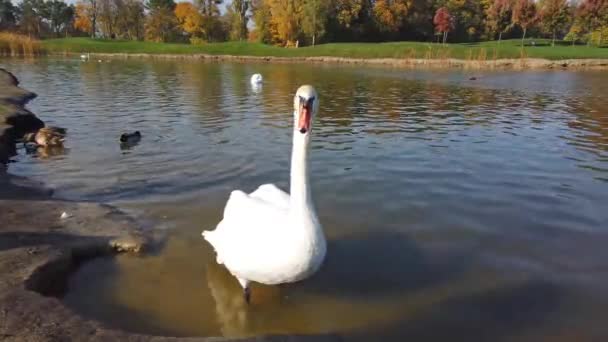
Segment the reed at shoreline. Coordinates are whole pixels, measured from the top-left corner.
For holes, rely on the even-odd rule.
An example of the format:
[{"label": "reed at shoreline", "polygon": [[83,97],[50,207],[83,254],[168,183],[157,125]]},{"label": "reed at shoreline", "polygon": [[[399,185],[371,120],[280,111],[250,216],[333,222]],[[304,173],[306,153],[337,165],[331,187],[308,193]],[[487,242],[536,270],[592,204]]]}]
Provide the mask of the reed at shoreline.
[{"label": "reed at shoreline", "polygon": [[0,32],[0,56],[35,56],[44,54],[44,50],[39,40],[31,38],[25,35],[7,32]]}]

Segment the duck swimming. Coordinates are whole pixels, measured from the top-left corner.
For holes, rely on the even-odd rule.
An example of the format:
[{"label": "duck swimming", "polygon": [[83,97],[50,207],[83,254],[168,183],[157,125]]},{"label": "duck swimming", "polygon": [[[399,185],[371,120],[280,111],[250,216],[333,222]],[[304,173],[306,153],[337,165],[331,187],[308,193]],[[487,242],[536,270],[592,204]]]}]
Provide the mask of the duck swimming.
[{"label": "duck swimming", "polygon": [[120,137],[120,142],[134,143],[139,141],[141,138],[141,133],[138,131],[136,131],[132,133],[123,133]]},{"label": "duck swimming", "polygon": [[224,210],[223,218],[214,231],[205,231],[201,234],[215,248],[217,264],[224,264],[231,274],[236,277],[244,291],[245,300],[249,303],[250,297],[249,283],[253,281],[264,284],[271,285],[300,281],[314,274],[323,263],[326,253],[326,240],[314,207],[309,183],[308,162],[313,119],[319,107],[317,91],[311,86],[305,85],[299,88],[294,97],[294,121],[291,166],[290,195],[272,184],[265,184],[249,194],[239,190],[232,191]]},{"label": "duck swimming", "polygon": [[50,127],[44,127],[40,129],[34,133],[27,133],[23,139],[25,143],[34,143],[39,146],[47,147],[56,146],[63,146],[63,141],[64,143],[67,131],[65,128],[49,126]]}]

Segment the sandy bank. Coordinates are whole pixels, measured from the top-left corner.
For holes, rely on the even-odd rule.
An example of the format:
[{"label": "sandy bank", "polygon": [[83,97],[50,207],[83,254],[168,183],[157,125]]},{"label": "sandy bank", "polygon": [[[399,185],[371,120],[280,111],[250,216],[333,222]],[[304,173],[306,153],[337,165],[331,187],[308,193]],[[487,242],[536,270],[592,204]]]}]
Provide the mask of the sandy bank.
[{"label": "sandy bank", "polygon": [[[80,316],[65,306],[60,299],[66,288],[68,276],[81,263],[95,257],[123,252],[139,253],[150,240],[133,218],[108,205],[60,200],[52,196],[52,190],[25,178],[9,174],[4,164],[0,164],[0,341],[175,341],[179,340],[198,341],[229,341],[222,338],[190,338],[184,339],[143,335],[110,329],[101,323]],[[24,130],[34,130],[43,123],[22,106],[35,95],[18,87],[18,79],[0,69],[0,94],[2,139],[9,142],[1,145],[14,149],[14,139],[20,136]],[[335,341],[340,339],[333,336],[272,336],[246,339],[242,341]],[[64,212],[68,214],[68,218],[60,218]]]},{"label": "sandy bank", "polygon": [[284,63],[302,63],[364,65],[378,65],[391,67],[412,68],[429,68],[442,69],[449,68],[472,69],[511,69],[515,70],[536,69],[603,69],[608,70],[608,59],[577,59],[553,60],[533,58],[511,59],[483,60],[443,59],[423,59],[407,58],[403,59],[391,58],[364,59],[358,58],[328,57],[284,57],[262,56],[244,56],[197,54],[158,54],[136,53],[90,53],[92,59],[139,59],[144,58],[157,59],[224,61],[239,62]]}]

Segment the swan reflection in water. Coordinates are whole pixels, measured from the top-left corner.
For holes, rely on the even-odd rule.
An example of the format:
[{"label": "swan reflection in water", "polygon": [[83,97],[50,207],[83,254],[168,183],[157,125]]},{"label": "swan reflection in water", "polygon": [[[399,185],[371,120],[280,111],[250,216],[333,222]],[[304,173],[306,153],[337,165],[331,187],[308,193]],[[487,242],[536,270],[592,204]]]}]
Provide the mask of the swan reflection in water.
[{"label": "swan reflection in water", "polygon": [[206,265],[206,274],[208,286],[211,294],[215,302],[217,320],[222,336],[233,337],[241,337],[250,336],[265,330],[264,326],[270,322],[264,322],[267,317],[266,312],[278,312],[281,305],[281,288],[277,286],[266,286],[257,284],[252,288],[256,295],[251,298],[250,304],[247,304],[242,294],[242,289],[238,283],[230,273],[222,266],[209,261]]}]

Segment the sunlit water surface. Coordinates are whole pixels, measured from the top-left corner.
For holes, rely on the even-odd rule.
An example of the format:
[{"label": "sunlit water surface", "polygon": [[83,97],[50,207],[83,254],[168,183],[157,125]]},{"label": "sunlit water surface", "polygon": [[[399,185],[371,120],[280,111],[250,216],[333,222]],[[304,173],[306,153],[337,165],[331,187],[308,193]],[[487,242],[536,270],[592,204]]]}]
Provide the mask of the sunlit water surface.
[{"label": "sunlit water surface", "polygon": [[[65,301],[73,310],[114,328],[164,335],[245,336],[254,334],[335,332],[365,340],[378,335],[385,340],[540,341],[608,340],[608,96],[608,73],[553,71],[529,72],[433,72],[309,65],[220,64],[189,61],[157,62],[143,60],[91,62],[51,59],[32,61],[2,60],[0,64],[15,72],[24,87],[40,94],[29,106],[43,121],[70,129],[65,151],[20,152],[9,171],[46,182],[62,198],[108,202],[154,223],[153,233],[166,238],[146,255],[94,260],[81,268],[71,279]],[[279,287],[254,286],[252,305],[245,305],[238,284],[214,259],[210,246],[201,239],[200,231],[215,227],[231,189],[251,190],[268,181],[288,189],[292,96],[299,84],[314,84],[321,96],[321,110],[314,127],[311,174],[314,200],[329,240],[328,260],[318,275],[302,283]],[[140,130],[144,138],[135,146],[119,146],[118,135],[129,130]],[[252,90],[247,78],[258,71],[266,80],[261,88]]]}]

